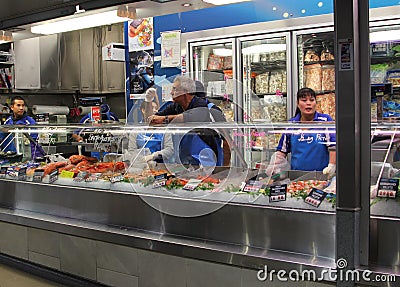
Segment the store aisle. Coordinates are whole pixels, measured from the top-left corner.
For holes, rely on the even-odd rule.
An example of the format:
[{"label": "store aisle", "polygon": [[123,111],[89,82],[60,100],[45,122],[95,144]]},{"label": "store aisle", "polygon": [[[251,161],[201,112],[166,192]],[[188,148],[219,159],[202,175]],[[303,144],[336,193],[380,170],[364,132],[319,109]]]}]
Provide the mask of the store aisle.
[{"label": "store aisle", "polygon": [[36,276],[2,264],[0,264],[0,287],[57,287],[61,287],[66,286],[46,280]]}]

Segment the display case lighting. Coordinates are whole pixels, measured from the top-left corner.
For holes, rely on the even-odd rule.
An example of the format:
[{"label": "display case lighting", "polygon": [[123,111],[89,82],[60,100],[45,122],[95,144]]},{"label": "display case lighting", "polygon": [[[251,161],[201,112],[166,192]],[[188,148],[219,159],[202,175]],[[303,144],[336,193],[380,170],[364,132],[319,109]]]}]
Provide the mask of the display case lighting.
[{"label": "display case lighting", "polygon": [[268,53],[283,51],[286,51],[286,44],[259,44],[261,45],[256,45],[244,48],[243,50],[242,48],[242,53],[245,55],[253,54]]},{"label": "display case lighting", "polygon": [[232,51],[231,49],[223,48],[216,48],[214,49],[213,50],[213,54],[217,55],[218,56],[226,57],[228,56],[232,56]]},{"label": "display case lighting", "polygon": [[386,31],[381,31],[371,32],[370,35],[370,42],[372,43],[383,42],[400,40],[400,30],[384,30]]}]

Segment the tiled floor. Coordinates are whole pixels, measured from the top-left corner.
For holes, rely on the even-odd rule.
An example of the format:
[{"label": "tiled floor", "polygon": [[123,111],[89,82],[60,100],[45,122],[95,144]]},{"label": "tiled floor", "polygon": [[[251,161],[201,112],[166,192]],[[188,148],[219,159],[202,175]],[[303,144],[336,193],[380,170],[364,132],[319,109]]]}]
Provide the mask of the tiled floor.
[{"label": "tiled floor", "polygon": [[63,285],[51,282],[31,274],[23,272],[17,269],[12,268],[6,265],[0,264],[0,287],[63,287],[66,285]]}]

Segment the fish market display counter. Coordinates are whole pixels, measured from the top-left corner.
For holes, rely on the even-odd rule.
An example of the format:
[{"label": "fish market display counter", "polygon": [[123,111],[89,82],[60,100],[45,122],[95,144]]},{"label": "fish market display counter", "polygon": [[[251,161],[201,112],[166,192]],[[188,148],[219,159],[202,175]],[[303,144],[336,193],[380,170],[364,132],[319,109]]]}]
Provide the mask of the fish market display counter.
[{"label": "fish market display counter", "polygon": [[[316,270],[335,267],[335,190],[323,191],[331,182],[317,172],[287,172],[272,180],[260,170],[243,166],[243,150],[238,142],[247,141],[247,137],[234,137],[233,133],[249,134],[247,126],[206,126],[223,134],[231,146],[231,166],[225,167],[205,166],[200,167],[171,163],[144,162],[145,149],[129,150],[126,142],[132,140],[131,135],[145,132],[144,127],[110,126],[100,129],[89,126],[84,127],[54,126],[52,132],[72,133],[78,129],[85,129],[86,133],[109,133],[111,142],[93,143],[100,152],[100,160],[84,152],[85,142],[82,155],[63,156],[45,155],[46,162],[38,163],[29,160],[29,156],[24,155],[22,162],[3,162],[0,172],[0,221],[6,240],[15,240],[15,249],[4,243],[0,248],[3,253],[100,282],[102,271],[107,270],[125,273],[130,276],[145,276],[127,272],[116,263],[111,266],[99,266],[101,253],[122,260],[115,249],[122,249],[124,254],[134,251],[139,257],[152,252],[171,258],[196,262],[211,262],[255,274],[266,265],[276,268],[297,269],[307,266]],[[183,126],[156,129],[161,133],[182,134]],[[277,126],[266,125],[258,127],[266,137]],[[49,134],[49,127],[33,126],[28,130],[39,134],[43,131]],[[104,246],[113,247],[112,251],[95,251]],[[106,153],[112,145],[115,154]],[[266,146],[263,152],[270,152],[271,147]],[[168,265],[159,268],[166,271]],[[318,128],[328,128],[319,124]]]}]

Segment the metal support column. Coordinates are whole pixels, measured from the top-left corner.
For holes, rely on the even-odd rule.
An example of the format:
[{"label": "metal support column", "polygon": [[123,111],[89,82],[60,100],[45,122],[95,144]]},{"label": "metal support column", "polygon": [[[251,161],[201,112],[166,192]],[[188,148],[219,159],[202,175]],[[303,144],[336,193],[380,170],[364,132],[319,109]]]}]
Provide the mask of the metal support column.
[{"label": "metal support column", "polygon": [[[336,231],[336,258],[342,263],[337,269],[351,270],[368,261],[368,237],[369,231],[366,211],[364,207],[366,197],[362,196],[362,191],[369,194],[370,170],[370,102],[369,79],[369,0],[334,0],[334,11],[336,54],[336,106],[337,122],[336,126],[337,138],[337,208]],[[355,282],[348,281],[344,278],[338,278],[337,286],[355,286]],[[343,264],[345,259],[347,264]]]}]

